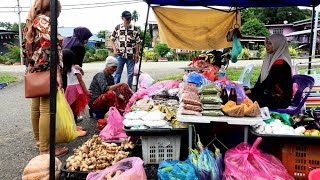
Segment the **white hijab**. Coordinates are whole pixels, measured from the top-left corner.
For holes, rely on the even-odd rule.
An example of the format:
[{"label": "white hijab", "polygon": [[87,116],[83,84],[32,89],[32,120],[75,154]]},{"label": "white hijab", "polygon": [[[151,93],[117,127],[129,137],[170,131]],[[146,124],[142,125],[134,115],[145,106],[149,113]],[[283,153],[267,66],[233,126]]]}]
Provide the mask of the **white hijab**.
[{"label": "white hijab", "polygon": [[273,34],[270,36],[266,38],[271,42],[274,52],[271,54],[267,53],[267,54],[262,66],[260,80],[261,83],[266,79],[273,64],[276,60],[281,59],[288,63],[292,70],[292,64],[290,54],[288,47],[287,40],[285,36],[281,34]]}]

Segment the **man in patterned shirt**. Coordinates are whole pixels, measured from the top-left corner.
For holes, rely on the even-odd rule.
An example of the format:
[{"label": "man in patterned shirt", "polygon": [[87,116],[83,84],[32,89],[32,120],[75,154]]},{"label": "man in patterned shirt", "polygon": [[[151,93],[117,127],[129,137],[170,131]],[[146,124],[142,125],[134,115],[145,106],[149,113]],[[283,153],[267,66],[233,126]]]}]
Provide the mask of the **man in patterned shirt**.
[{"label": "man in patterned shirt", "polygon": [[132,16],[130,12],[128,11],[124,11],[121,17],[123,21],[123,23],[116,26],[110,38],[113,49],[114,54],[116,57],[118,62],[118,66],[115,75],[114,79],[116,84],[120,82],[122,73],[123,71],[124,64],[126,64],[127,70],[128,80],[127,82],[130,88],[132,88],[132,84],[134,71],[134,65],[139,59],[139,45],[141,41],[140,38],[140,33],[137,27],[131,24],[131,20]]}]

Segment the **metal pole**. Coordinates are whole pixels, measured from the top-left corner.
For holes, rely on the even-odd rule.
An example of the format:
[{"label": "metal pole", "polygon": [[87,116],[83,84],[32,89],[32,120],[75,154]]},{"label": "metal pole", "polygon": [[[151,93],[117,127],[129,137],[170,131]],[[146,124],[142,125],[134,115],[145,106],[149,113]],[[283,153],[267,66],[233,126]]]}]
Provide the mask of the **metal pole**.
[{"label": "metal pole", "polygon": [[18,20],[19,18],[18,24],[19,22],[18,26],[19,24],[19,41],[20,53],[20,57],[21,65],[25,64],[24,63],[22,53],[22,35],[21,20],[21,15],[20,4],[19,0],[17,0],[18,16],[19,17]]},{"label": "metal pole", "polygon": [[311,30],[310,39],[309,54],[309,59],[308,70],[308,74],[312,73],[311,72],[310,68],[311,69],[312,54],[313,38],[314,29],[315,19],[315,5],[313,5],[312,17]]},{"label": "metal pole", "polygon": [[57,0],[50,0],[50,10],[51,32],[50,37],[51,41],[50,46],[50,180],[55,180],[55,139],[56,133],[55,135],[56,123],[56,102],[57,82],[57,78],[56,80],[57,74],[58,55],[57,42]]},{"label": "metal pole", "polygon": [[143,50],[145,45],[146,33],[148,24],[149,12],[150,8],[150,4],[148,4],[147,16],[146,19],[144,33],[144,37],[142,42],[142,46],[140,52],[140,56],[139,65],[137,79],[136,91],[138,90],[138,86],[139,82],[140,72],[142,60]]},{"label": "metal pole", "polygon": [[315,57],[315,54],[317,42],[318,25],[319,10],[319,6],[316,7],[315,16],[315,23],[314,27],[313,40],[312,53],[312,57],[316,58]]}]

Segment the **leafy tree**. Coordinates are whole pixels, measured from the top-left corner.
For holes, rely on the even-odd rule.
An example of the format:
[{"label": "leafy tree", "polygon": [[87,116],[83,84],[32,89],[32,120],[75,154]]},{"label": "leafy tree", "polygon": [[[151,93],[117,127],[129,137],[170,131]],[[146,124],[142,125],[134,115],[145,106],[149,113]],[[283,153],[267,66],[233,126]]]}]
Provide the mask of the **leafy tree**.
[{"label": "leafy tree", "polygon": [[[19,29],[19,24],[17,23],[13,23],[11,29],[13,31],[17,31],[18,33]],[[25,25],[25,23],[21,23],[21,27],[22,29]]]},{"label": "leafy tree", "polygon": [[132,13],[132,19],[134,22],[135,23],[138,21],[139,17],[139,15],[137,11],[135,9]]},{"label": "leafy tree", "polygon": [[260,21],[256,18],[252,18],[254,19],[251,19],[244,24],[243,24],[241,28],[241,32],[245,35],[260,36],[268,36],[270,34],[268,30],[261,21]]},{"label": "leafy tree", "polygon": [[160,57],[164,57],[170,50],[170,49],[167,44],[163,43],[159,43],[155,45],[154,50]]},{"label": "leafy tree", "polygon": [[13,25],[9,22],[0,22],[0,27],[2,27],[7,30],[11,30],[12,26]]},{"label": "leafy tree", "polygon": [[241,16],[242,24],[246,23],[248,21],[253,18],[257,18],[258,19],[262,22],[266,24],[281,24],[285,21],[288,21],[288,23],[291,23],[296,21],[303,20],[307,19],[311,17],[311,11],[306,9],[299,9],[298,7],[294,6],[292,7],[281,7],[277,8],[273,7],[269,8],[249,8],[242,10],[241,11]]},{"label": "leafy tree", "polygon": [[[145,47],[152,47],[152,40],[151,36],[150,31],[151,30],[147,29],[145,41]],[[144,37],[144,31],[140,31],[140,37],[142,41]]]},{"label": "leafy tree", "polygon": [[97,35],[99,38],[105,39],[106,30],[100,30]]}]

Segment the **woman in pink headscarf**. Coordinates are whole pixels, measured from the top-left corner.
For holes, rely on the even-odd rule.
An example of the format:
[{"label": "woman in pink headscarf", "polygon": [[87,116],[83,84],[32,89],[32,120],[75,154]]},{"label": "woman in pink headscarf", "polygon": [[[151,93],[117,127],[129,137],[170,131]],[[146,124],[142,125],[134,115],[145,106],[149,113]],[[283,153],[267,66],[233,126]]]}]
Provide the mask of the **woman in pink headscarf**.
[{"label": "woman in pink headscarf", "polygon": [[285,36],[281,34],[272,34],[271,36],[267,37],[265,42],[267,54],[262,66],[261,73],[258,80],[255,85],[252,89],[246,91],[246,93],[250,99],[259,103],[260,107],[267,107],[275,109],[278,108],[286,108],[290,105],[293,95],[292,68],[292,64],[288,47],[287,41]]}]

